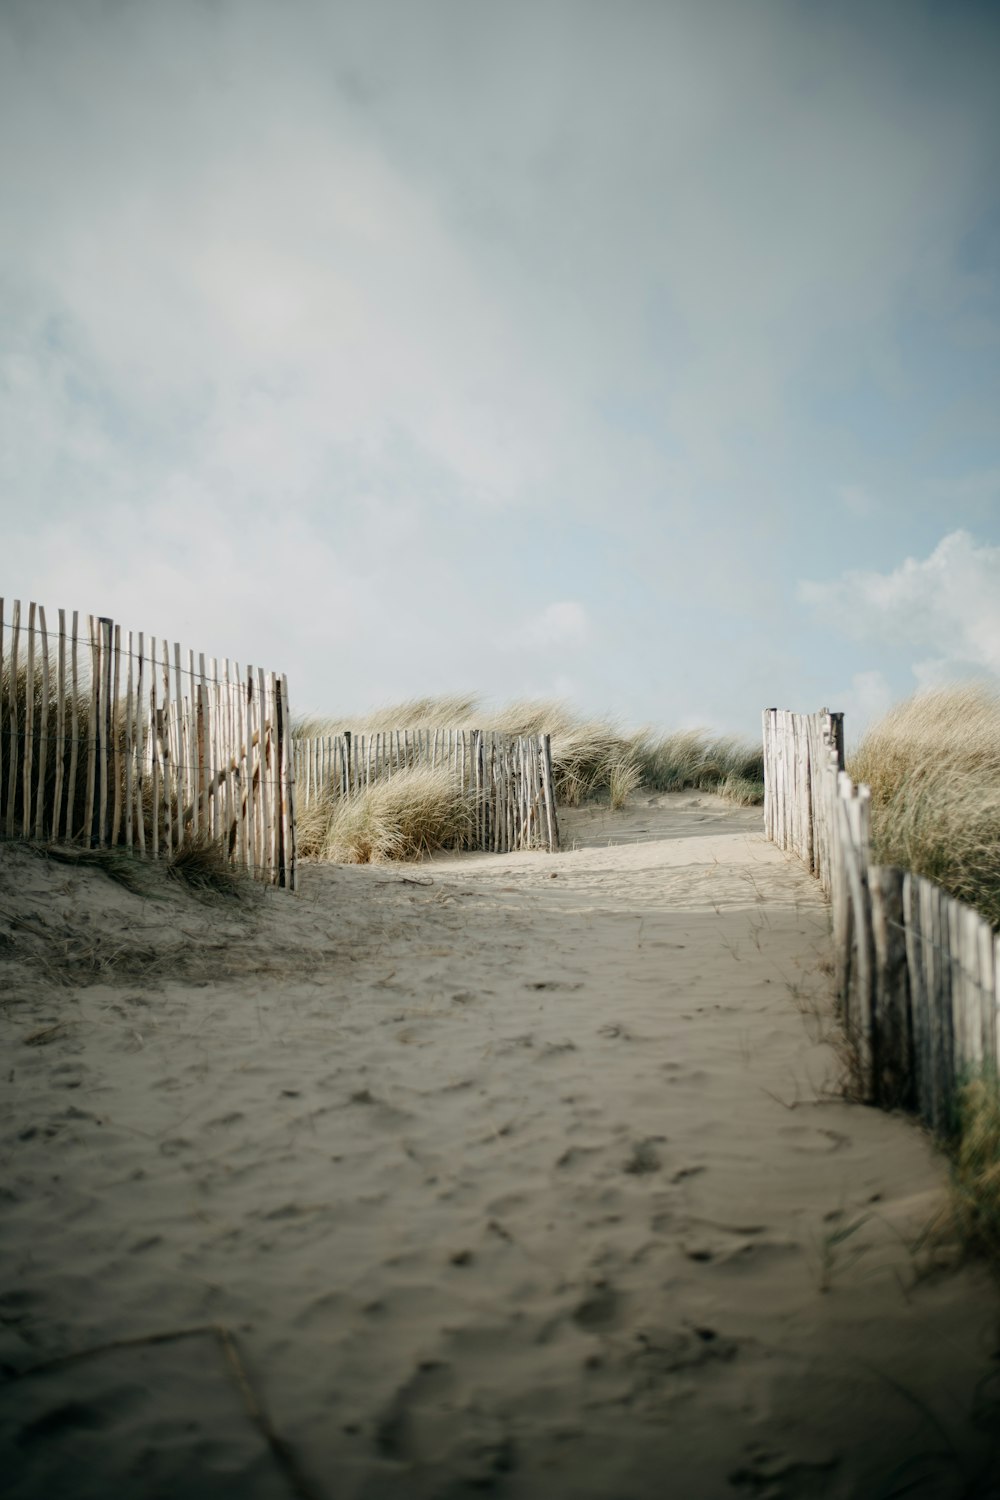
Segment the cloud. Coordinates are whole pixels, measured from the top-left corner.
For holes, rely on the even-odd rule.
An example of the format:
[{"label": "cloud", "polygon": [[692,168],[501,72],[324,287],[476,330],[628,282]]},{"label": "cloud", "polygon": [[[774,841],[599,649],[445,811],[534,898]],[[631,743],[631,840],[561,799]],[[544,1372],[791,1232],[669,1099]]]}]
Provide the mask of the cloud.
[{"label": "cloud", "polygon": [[590,632],[586,611],[580,603],[571,601],[552,603],[514,628],[505,639],[512,648],[537,650],[552,649],[579,649],[588,643]]},{"label": "cloud", "polygon": [[921,685],[931,685],[970,668],[1000,674],[1000,546],[981,544],[962,529],[946,535],[926,559],[909,558],[889,573],[851,571],[832,582],[802,582],[798,588],[798,598],[860,641],[901,646],[917,651],[929,648],[931,655],[914,660],[912,669]]},{"label": "cloud", "polygon": [[[904,361],[898,351],[914,312],[938,331],[967,316],[984,272],[963,270],[956,253],[992,182],[993,23],[890,0],[830,8],[682,0],[629,7],[629,21],[596,0],[486,7],[449,0],[370,0],[363,6],[265,0],[8,1],[0,6],[0,324],[0,506],[4,511],[4,591],[93,608],[288,667],[299,701],[360,700],[454,686],[520,691],[516,653],[493,639],[507,628],[537,651],[578,649],[599,617],[572,674],[590,705],[678,719],[699,705],[716,722],[772,699],[777,647],[794,633],[788,580],[813,523],[800,475],[843,477],[840,504],[878,528],[895,524],[914,475],[887,473],[855,439],[853,394],[922,380],[921,393],[951,399],[953,369],[936,355]],[[934,472],[970,476],[968,500],[989,508],[995,456],[943,453]],[[662,652],[656,672],[622,664],[637,642],[674,640],[682,631],[686,650]],[[579,618],[539,611],[572,592]],[[994,387],[976,377],[987,435]],[[711,626],[717,616],[728,636],[722,655]]]}]

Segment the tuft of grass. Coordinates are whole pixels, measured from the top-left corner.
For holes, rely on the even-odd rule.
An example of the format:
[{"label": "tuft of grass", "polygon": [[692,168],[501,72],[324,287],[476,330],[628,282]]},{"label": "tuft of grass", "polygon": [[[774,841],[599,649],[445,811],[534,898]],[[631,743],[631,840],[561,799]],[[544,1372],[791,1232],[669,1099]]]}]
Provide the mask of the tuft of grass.
[{"label": "tuft of grass", "polygon": [[761,806],[764,800],[764,787],[763,780],[757,780],[731,772],[715,789],[719,795],[740,806]]},{"label": "tuft of grass", "polygon": [[953,1206],[957,1226],[963,1242],[969,1250],[986,1255],[996,1268],[1000,1269],[1000,1091],[996,1074],[973,1078],[960,1089],[957,1100],[958,1130],[953,1152]]},{"label": "tuft of grass", "polygon": [[168,876],[182,883],[195,893],[239,899],[248,895],[253,886],[246,874],[230,863],[224,844],[200,836],[188,838],[170,857],[166,866]]},{"label": "tuft of grass", "polygon": [[87,848],[68,845],[43,845],[31,844],[31,848],[47,859],[72,866],[94,868],[136,895],[148,894],[150,890],[150,875],[148,862],[124,848],[110,847]]},{"label": "tuft of grass", "polygon": [[759,786],[760,794],[754,801],[763,801],[763,753],[761,747],[732,736],[716,736],[703,729],[692,729],[656,737],[648,733],[640,739],[639,751],[644,783],[655,790],[667,792],[691,789],[714,791],[750,806],[748,785]]},{"label": "tuft of grass", "polygon": [[629,796],[641,786],[642,778],[641,767],[632,753],[627,753],[611,765],[609,773],[608,784],[610,806],[612,810],[618,810],[626,806]]},{"label": "tuft of grass", "polygon": [[474,810],[470,796],[461,792],[445,768],[409,768],[348,798],[328,797],[319,799],[303,810],[298,820],[298,842],[301,855],[344,863],[379,863],[391,860],[412,861],[440,849],[462,846],[472,832]]},{"label": "tuft of grass", "polygon": [[924,875],[984,915],[995,926],[1000,926],[1000,692],[982,683],[969,683],[918,694],[895,707],[868,732],[846,766],[855,781],[865,782],[872,788],[872,830],[874,859]]}]

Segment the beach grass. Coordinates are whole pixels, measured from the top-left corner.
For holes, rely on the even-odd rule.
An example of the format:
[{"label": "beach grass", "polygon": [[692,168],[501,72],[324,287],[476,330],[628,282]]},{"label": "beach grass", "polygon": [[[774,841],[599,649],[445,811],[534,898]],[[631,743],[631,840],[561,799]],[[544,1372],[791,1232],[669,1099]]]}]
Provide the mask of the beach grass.
[{"label": "beach grass", "polygon": [[972,1079],[959,1091],[957,1103],[958,1128],[952,1151],[952,1202],[956,1226],[967,1249],[985,1256],[1000,1270],[1000,1089],[995,1071]]},{"label": "beach grass", "polygon": [[966,683],[921,693],[893,707],[865,736],[846,764],[851,777],[871,787],[873,851],[876,861],[904,868],[929,879],[1000,927],[1000,692],[983,683]]},{"label": "beach grass", "polygon": [[472,831],[474,811],[471,795],[461,792],[446,768],[410,767],[361,790],[348,799],[329,794],[315,799],[300,810],[297,820],[298,847],[302,856],[344,863],[375,863],[416,860],[438,849],[461,846]]},{"label": "beach grass", "polygon": [[[36,660],[31,677],[24,662],[13,672],[9,659],[5,659],[0,674],[0,740],[4,753],[3,774],[0,795],[4,810],[13,805],[19,829],[24,823],[24,751],[26,744],[29,706],[31,711],[31,743],[35,783],[32,789],[32,802],[37,796],[37,779],[40,767],[43,780],[43,805],[47,808],[52,806],[56,776],[56,758],[52,748],[57,743],[58,711],[54,693],[50,691],[48,704],[44,706],[44,674],[41,662]],[[90,705],[89,692],[79,692],[75,699],[68,689],[65,694],[64,734],[68,739],[75,719],[76,737],[83,742],[88,734]],[[76,806],[82,808],[87,772],[86,752],[78,756],[73,794]],[[63,787],[65,797],[69,794],[69,765],[64,765]],[[50,684],[55,682],[55,660],[50,662]],[[11,759],[11,746],[16,751]]]},{"label": "beach grass", "polygon": [[617,809],[640,787],[655,791],[705,790],[715,792],[741,805],[759,805],[763,800],[763,758],[760,746],[732,736],[721,736],[697,729],[660,735],[649,729],[627,730],[611,717],[582,717],[558,699],[523,699],[489,710],[475,694],[456,694],[437,697],[416,698],[378,708],[365,715],[305,719],[296,724],[295,733],[304,736],[341,733],[371,733],[397,729],[479,729],[517,736],[550,734],[556,799],[560,806],[574,807],[591,798],[606,798]]},{"label": "beach grass", "polygon": [[189,834],[179,848],[174,850],[167,861],[167,874],[198,894],[243,900],[252,894],[257,894],[257,889],[246,871],[231,862],[224,842],[200,835]]}]

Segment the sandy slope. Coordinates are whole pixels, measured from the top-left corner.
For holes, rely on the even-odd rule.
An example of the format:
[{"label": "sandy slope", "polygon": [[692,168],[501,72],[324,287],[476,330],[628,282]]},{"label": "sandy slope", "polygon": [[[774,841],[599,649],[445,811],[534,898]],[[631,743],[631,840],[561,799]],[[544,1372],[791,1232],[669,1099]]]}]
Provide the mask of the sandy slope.
[{"label": "sandy slope", "polygon": [[[988,1495],[1000,1392],[996,1295],[981,1270],[946,1268],[947,1253],[913,1247],[942,1193],[945,1168],[912,1124],[842,1101],[823,1008],[827,916],[810,878],[761,838],[759,815],[693,796],[639,801],[627,815],[577,814],[563,855],[446,858],[416,868],[308,869],[300,898],[273,893],[252,908],[203,905],[160,882],[154,896],[133,896],[101,877],[0,847],[0,975],[5,983],[0,1252],[0,1468],[12,1497],[310,1496],[431,1500],[485,1493],[525,1500],[651,1500],[655,1497],[874,1497]],[[127,1344],[139,1335],[184,1333],[160,1343]],[[48,1359],[113,1345],[27,1374]]]}]

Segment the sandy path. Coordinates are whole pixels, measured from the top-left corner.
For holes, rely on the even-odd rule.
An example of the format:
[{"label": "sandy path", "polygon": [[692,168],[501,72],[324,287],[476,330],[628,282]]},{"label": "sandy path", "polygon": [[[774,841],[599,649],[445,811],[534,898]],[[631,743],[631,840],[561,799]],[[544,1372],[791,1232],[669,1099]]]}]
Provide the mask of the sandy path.
[{"label": "sandy path", "polygon": [[[104,957],[119,934],[113,982],[53,990],[41,939],[10,921],[5,1043],[0,1359],[9,1376],[53,1356],[155,1332],[224,1324],[295,1463],[286,1473],[251,1421],[224,1352],[209,1334],[98,1354],[0,1388],[0,1465],[17,1497],[280,1496],[296,1493],[361,1500],[443,1500],[482,1493],[525,1500],[651,1500],[655,1497],[987,1496],[1000,1383],[996,1295],[980,1269],[942,1269],[913,1245],[941,1193],[945,1170],[915,1127],[837,1098],[838,1061],[823,1040],[827,916],[812,881],[759,835],[759,817],[688,796],[570,821],[564,855],[449,858],[414,869],[311,869],[299,900],[273,895],[249,918],[175,897],[152,902],[8,849],[2,910],[53,913]],[[148,969],[186,974],[146,988]]]}]

